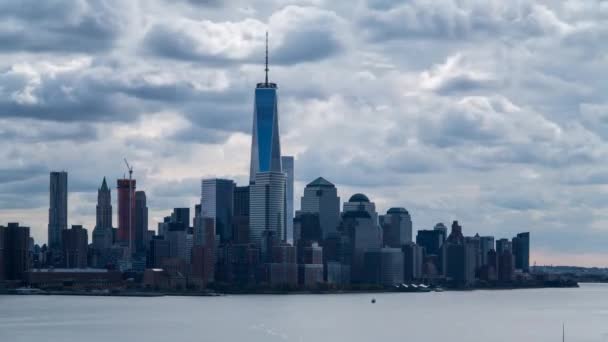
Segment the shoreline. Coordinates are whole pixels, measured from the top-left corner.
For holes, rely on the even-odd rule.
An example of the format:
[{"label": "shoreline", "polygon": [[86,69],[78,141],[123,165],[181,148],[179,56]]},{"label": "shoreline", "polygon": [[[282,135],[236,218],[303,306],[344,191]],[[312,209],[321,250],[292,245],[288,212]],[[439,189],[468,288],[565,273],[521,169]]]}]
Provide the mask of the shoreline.
[{"label": "shoreline", "polygon": [[412,291],[402,291],[390,289],[342,290],[273,290],[235,291],[213,292],[194,292],[190,291],[176,292],[163,292],[131,291],[127,290],[121,291],[88,291],[66,290],[46,290],[25,288],[23,289],[8,289],[0,290],[0,295],[6,295],[27,296],[31,295],[44,296],[80,296],[103,297],[169,297],[173,296],[188,297],[210,297],[252,295],[328,295],[353,294],[403,293],[419,294],[437,292],[453,292],[494,291],[541,289],[581,288],[577,282],[576,284],[564,284],[557,286],[515,286],[493,287],[457,288],[442,288]]}]

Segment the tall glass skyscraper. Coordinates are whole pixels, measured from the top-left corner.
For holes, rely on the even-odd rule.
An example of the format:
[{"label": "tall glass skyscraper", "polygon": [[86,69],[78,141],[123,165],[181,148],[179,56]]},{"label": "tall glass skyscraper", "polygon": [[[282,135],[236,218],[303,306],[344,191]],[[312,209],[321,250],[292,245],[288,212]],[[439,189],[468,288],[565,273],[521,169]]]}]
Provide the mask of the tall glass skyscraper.
[{"label": "tall glass skyscraper", "polygon": [[255,92],[254,114],[252,138],[250,176],[249,227],[249,239],[251,243],[261,244],[263,236],[271,234],[278,240],[286,239],[286,186],[287,176],[282,167],[278,117],[277,84],[268,82],[268,40],[266,40],[266,55],[265,82],[257,84]]},{"label": "tall glass skyscraper", "polygon": [[232,218],[234,214],[234,193],[235,185],[234,181],[226,179],[217,179],[203,179],[201,187],[201,217],[214,219],[216,232],[220,237],[221,242],[231,241],[233,237],[232,226]]},{"label": "tall glass skyscraper", "polygon": [[283,172],[286,174],[286,187],[285,194],[286,198],[285,203],[285,230],[284,237],[287,242],[293,242],[293,224],[294,208],[293,204],[294,198],[294,156],[281,156]]},{"label": "tall glass skyscraper", "polygon": [[67,172],[63,171],[64,172],[50,172],[50,192],[49,220],[48,227],[48,240],[49,248],[53,250],[60,250],[62,246],[62,231],[67,229],[67,210],[68,205],[67,201],[68,193],[68,177]]},{"label": "tall glass skyscraper", "polygon": [[254,115],[252,134],[250,177],[251,185],[255,180],[255,175],[260,172],[282,172],[278,114],[277,84],[268,82],[268,53],[266,49],[266,55],[265,82],[257,84],[255,92]]}]

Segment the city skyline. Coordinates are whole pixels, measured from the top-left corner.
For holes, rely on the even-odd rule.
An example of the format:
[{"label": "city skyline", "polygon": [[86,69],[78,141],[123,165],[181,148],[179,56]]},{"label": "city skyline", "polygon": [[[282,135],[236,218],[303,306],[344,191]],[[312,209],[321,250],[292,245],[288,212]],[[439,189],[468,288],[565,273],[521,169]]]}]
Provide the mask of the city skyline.
[{"label": "city skyline", "polygon": [[[97,191],[104,176],[112,189],[113,227],[118,227],[116,180],[125,177],[124,156],[133,164],[137,188],[146,190],[150,229],[175,207],[193,207],[200,199],[201,178],[232,178],[240,187],[249,183],[253,87],[263,79],[265,31],[270,31],[272,80],[281,85],[280,122],[282,155],[295,155],[294,208],[299,208],[305,185],[321,176],[336,185],[342,203],[356,193],[367,194],[382,214],[392,207],[404,207],[411,215],[414,231],[432,229],[436,223],[458,220],[468,233],[507,238],[528,230],[533,236],[530,263],[606,266],[607,216],[602,212],[606,170],[602,163],[608,151],[601,119],[608,102],[593,74],[593,62],[584,67],[577,62],[584,51],[594,62],[602,61],[598,48],[572,44],[560,62],[550,58],[560,41],[575,42],[586,33],[598,32],[592,7],[566,11],[564,4],[527,2],[501,7],[482,7],[473,2],[452,5],[466,9],[491,12],[484,24],[451,8],[415,2],[408,6],[376,1],[360,2],[367,10],[365,15],[340,5],[321,2],[281,6],[270,0],[267,7],[227,14],[241,3],[197,5],[186,0],[166,12],[178,22],[163,21],[159,13],[168,6],[162,1],[146,4],[122,4],[122,13],[101,8],[46,8],[46,16],[55,12],[82,24],[97,11],[103,14],[97,31],[81,31],[76,36],[48,33],[48,43],[32,35],[49,23],[35,24],[20,44],[9,44],[0,54],[0,120],[5,130],[0,132],[1,156],[7,161],[0,171],[0,225],[15,221],[29,227],[38,244],[47,240],[49,171],[68,171],[68,226],[83,225],[91,234],[95,225]],[[26,25],[36,16],[8,7],[2,14]],[[436,16],[437,20],[419,21],[399,30],[393,24],[409,16],[424,18]],[[505,38],[475,46],[477,38],[493,30]],[[148,17],[148,24],[126,20],[139,15]],[[564,69],[565,65],[580,65],[579,75]],[[426,54],[417,50],[426,46],[438,48]],[[139,49],[125,48],[126,43],[136,43]],[[138,25],[143,25],[142,34],[134,34]],[[362,36],[352,35],[360,27]],[[552,63],[540,63],[541,56]]]}]

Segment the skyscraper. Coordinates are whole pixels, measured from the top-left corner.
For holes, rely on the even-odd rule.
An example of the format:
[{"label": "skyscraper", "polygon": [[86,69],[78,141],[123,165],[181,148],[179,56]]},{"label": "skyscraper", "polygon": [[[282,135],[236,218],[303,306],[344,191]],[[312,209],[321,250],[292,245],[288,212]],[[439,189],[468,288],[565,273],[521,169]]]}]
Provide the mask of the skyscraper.
[{"label": "skyscraper", "polygon": [[136,235],[135,228],[135,215],[134,211],[135,205],[135,198],[136,180],[122,179],[118,179],[117,182],[118,210],[118,239],[124,246],[130,246],[132,253],[134,249],[133,243]]},{"label": "skyscraper", "polygon": [[286,198],[285,203],[285,240],[289,242],[293,242],[293,226],[294,208],[293,204],[294,196],[294,156],[281,156],[282,163],[282,167],[283,171],[286,175],[286,187],[285,194]]},{"label": "skyscraper", "polygon": [[3,278],[7,280],[23,280],[30,267],[28,247],[29,248],[30,228],[21,226],[17,223],[8,223],[7,227],[0,226],[0,233],[2,236],[0,240],[3,240],[4,248],[4,256],[0,260],[4,259],[4,267],[0,266],[0,271],[4,268],[4,275],[0,274],[0,280]]},{"label": "skyscraper", "polygon": [[481,265],[487,265],[488,263],[488,254],[490,250],[494,250],[495,248],[495,240],[493,236],[481,236],[480,239],[480,245],[481,261]]},{"label": "skyscraper", "polygon": [[307,185],[304,190],[304,195],[301,199],[301,208],[300,212],[305,213],[314,213],[318,214],[320,224],[323,237],[327,237],[329,234],[336,233],[340,218],[340,199],[337,194],[337,190],[334,184],[321,177],[319,177]]},{"label": "skyscraper", "polygon": [[221,242],[231,241],[233,238],[232,220],[234,212],[234,197],[235,185],[234,181],[226,179],[203,179],[201,186],[201,217],[214,219],[216,232],[220,237]]},{"label": "skyscraper", "polygon": [[107,184],[106,179],[104,176],[101,187],[98,190],[98,197],[96,211],[96,225],[92,234],[93,245],[95,249],[99,249],[110,248],[113,242],[112,231],[112,215],[111,192]]},{"label": "skyscraper", "polygon": [[61,232],[67,228],[67,211],[68,205],[67,201],[68,197],[68,185],[67,172],[64,171],[60,172],[50,172],[50,203],[49,212],[48,235],[48,242],[50,250],[61,250],[62,237]]},{"label": "skyscraper", "polygon": [[387,212],[387,214],[381,216],[380,224],[383,230],[383,242],[386,247],[401,248],[401,246],[412,242],[412,223],[410,215],[406,209],[402,208],[390,208]]},{"label": "skyscraper", "polygon": [[250,191],[249,186],[243,186],[241,187],[235,187],[234,196],[234,207],[233,205],[234,214],[232,219],[233,231],[233,239],[235,243],[249,243],[249,209]]},{"label": "skyscraper", "polygon": [[285,190],[286,177],[284,173],[280,172],[264,172],[257,173],[254,182],[250,187],[250,223],[249,232],[250,242],[258,244],[262,243],[262,237],[265,231],[269,231],[274,233],[274,237],[279,240],[284,240],[285,208],[284,202],[285,198],[284,192]]},{"label": "skyscraper", "polygon": [[282,172],[281,161],[281,154],[279,130],[278,105],[277,94],[277,84],[268,82],[268,44],[266,41],[266,55],[265,82],[257,84],[255,92],[254,115],[252,136],[250,174],[250,183],[254,183],[257,172]]},{"label": "skyscraper", "polygon": [[147,241],[148,221],[148,211],[146,195],[144,191],[136,191],[135,194],[135,209],[134,213],[135,217],[134,224],[135,222],[135,247],[138,252],[143,252],[148,248],[149,241]]},{"label": "skyscraper", "polygon": [[528,232],[516,234],[518,235],[512,239],[512,244],[513,252],[515,259],[515,268],[521,270],[525,272],[529,272],[529,261],[530,239],[530,233]]},{"label": "skyscraper", "polygon": [[62,241],[64,253],[65,268],[87,268],[87,255],[88,235],[87,230],[80,225],[72,225],[71,229],[62,230]]},{"label": "skyscraper", "polygon": [[368,213],[375,225],[378,225],[378,215],[376,211],[375,203],[371,202],[367,196],[360,193],[358,193],[351,196],[348,202],[345,202],[343,206],[343,210],[345,213],[351,211],[360,211],[362,210]]}]

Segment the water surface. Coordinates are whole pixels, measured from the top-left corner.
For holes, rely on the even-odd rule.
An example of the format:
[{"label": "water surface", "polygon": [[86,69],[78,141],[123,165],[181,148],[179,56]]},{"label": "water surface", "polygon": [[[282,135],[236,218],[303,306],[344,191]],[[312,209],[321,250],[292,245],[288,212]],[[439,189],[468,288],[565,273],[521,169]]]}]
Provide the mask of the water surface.
[{"label": "water surface", "polygon": [[[608,341],[608,284],[584,284],[578,289],[549,289],[455,292],[412,294],[408,293],[321,295],[260,295],[209,297],[165,297],[143,298],[55,296],[0,296],[0,341],[20,342],[25,341],[70,342],[74,341],[149,342],[229,341],[264,342],[279,341],[346,341],[361,342],[398,341],[511,342],[516,341],[549,342],[561,341],[562,322],[566,323],[566,341]],[[371,304],[371,298],[376,298],[376,304]]]}]

